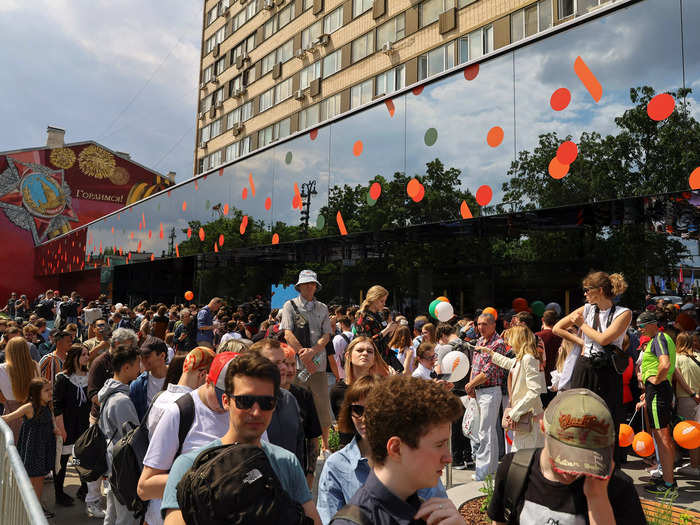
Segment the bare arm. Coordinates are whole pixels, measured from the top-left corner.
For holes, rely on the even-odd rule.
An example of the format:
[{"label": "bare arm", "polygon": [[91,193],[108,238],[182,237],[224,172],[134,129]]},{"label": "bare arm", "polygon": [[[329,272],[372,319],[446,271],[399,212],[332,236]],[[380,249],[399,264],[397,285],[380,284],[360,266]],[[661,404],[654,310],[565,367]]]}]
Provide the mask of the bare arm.
[{"label": "bare arm", "polygon": [[186,524],[183,518],[182,513],[179,509],[168,509],[165,516],[164,525],[186,525]]},{"label": "bare arm", "polygon": [[168,477],[168,471],[157,469],[144,465],[137,487],[137,495],[144,501],[162,498],[163,496]]},{"label": "bare arm", "polygon": [[301,344],[295,336],[292,330],[284,330],[286,343],[294,349],[297,354],[302,348]]},{"label": "bare arm", "polygon": [[668,355],[662,355],[658,357],[659,365],[658,363],[657,374],[648,378],[647,380],[656,385],[660,384],[667,379],[668,371],[670,368],[670,359]]},{"label": "bare arm", "polygon": [[339,370],[338,369],[338,365],[334,355],[328,355],[327,358],[331,372],[332,372],[336,379],[336,382],[340,380]]},{"label": "bare arm", "polygon": [[26,403],[13,412],[9,414],[1,416],[6,423],[9,423],[18,419],[23,416],[25,416],[30,419],[34,416],[34,412],[33,407],[31,403]]},{"label": "bare arm", "polygon": [[569,341],[574,342],[582,345],[582,342],[577,342],[572,338],[581,339],[567,331],[567,329],[574,325],[573,319],[577,314],[583,315],[584,306],[582,306],[575,311],[559,320],[555,325],[552,330],[554,334],[560,337]]},{"label": "bare arm", "polygon": [[413,358],[413,354],[412,350],[409,346],[407,349],[405,349],[406,356],[403,363],[404,367],[404,374],[409,375],[412,373],[410,371],[412,367],[411,365],[411,361]]},{"label": "bare arm", "polygon": [[313,499],[312,499],[302,505],[302,506],[307,517],[313,519],[315,525],[322,525],[320,517],[314,503]]},{"label": "bare arm", "polygon": [[585,322],[579,326],[583,333],[590,339],[594,341],[601,346],[604,346],[609,344],[623,334],[631,322],[632,316],[631,310],[626,312],[614,319],[608,328],[602,333],[589,326]]}]

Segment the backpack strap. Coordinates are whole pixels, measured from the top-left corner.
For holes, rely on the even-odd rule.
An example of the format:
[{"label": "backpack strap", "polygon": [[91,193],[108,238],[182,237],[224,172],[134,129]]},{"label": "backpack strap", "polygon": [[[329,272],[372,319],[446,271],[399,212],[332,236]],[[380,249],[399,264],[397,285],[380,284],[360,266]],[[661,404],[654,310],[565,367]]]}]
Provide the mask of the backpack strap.
[{"label": "backpack strap", "polygon": [[353,504],[347,504],[335,514],[330,523],[333,524],[337,520],[342,519],[358,525],[372,525],[371,521],[365,515],[360,506]]},{"label": "backpack strap", "polygon": [[517,519],[515,512],[516,506],[520,501],[524,494],[525,488],[527,484],[529,474],[535,453],[538,449],[522,449],[515,452],[507,472],[506,477],[504,493],[504,516],[507,523],[515,523]]},{"label": "backpack strap", "polygon": [[179,448],[178,446],[177,456],[181,453],[185,439],[194,421],[195,411],[194,401],[189,393],[181,396],[176,400],[176,404],[178,407],[180,416],[178,432]]}]

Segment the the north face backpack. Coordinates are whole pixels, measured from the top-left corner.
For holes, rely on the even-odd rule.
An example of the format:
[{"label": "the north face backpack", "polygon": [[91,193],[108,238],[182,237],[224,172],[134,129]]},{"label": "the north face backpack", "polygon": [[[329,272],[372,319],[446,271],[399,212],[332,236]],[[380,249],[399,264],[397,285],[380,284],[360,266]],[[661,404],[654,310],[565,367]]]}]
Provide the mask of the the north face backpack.
[{"label": "the north face backpack", "polygon": [[239,443],[210,448],[200,453],[189,470],[177,485],[177,499],[186,525],[312,525],[314,521],[306,516],[301,505],[290,497],[283,488],[264,451],[257,446]]},{"label": "the north face backpack", "polygon": [[[113,447],[112,454],[113,458],[110,479],[110,486],[115,498],[138,518],[144,515],[149,504],[140,499],[137,493],[138,482],[143,468],[143,461],[149,445],[149,432],[147,424],[150,406],[139,426],[132,428],[124,428],[123,436]],[[178,433],[179,442],[178,455],[194,420],[194,402],[190,394],[184,394],[175,401],[180,413]],[[158,396],[155,396],[151,404],[152,408]],[[125,421],[124,425],[129,425]]]}]

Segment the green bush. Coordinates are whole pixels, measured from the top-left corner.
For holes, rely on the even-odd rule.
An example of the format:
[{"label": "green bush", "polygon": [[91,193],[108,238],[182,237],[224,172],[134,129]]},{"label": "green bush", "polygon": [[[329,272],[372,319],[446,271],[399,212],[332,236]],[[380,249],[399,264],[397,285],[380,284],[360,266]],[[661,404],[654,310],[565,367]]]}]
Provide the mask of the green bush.
[{"label": "green bush", "polygon": [[478,490],[486,496],[481,505],[480,511],[485,514],[489,506],[494,493],[494,477],[490,474],[484,479],[484,483]]}]

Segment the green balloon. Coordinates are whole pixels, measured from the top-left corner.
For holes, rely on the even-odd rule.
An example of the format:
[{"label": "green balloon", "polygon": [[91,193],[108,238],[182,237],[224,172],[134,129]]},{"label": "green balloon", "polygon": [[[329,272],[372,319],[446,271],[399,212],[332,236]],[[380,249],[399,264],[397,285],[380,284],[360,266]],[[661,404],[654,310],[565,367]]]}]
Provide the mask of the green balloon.
[{"label": "green balloon", "polygon": [[366,197],[367,204],[370,206],[374,206],[377,202],[377,200],[372,199],[372,198],[369,192],[367,192]]},{"label": "green balloon", "polygon": [[323,215],[319,214],[319,215],[317,218],[316,225],[318,229],[323,229],[325,225],[325,218]]},{"label": "green balloon", "polygon": [[542,316],[545,310],[545,304],[541,301],[534,301],[530,304],[530,308],[531,308],[533,313],[540,317]]},{"label": "green balloon", "polygon": [[441,301],[437,299],[433,301],[432,301],[429,306],[429,313],[433,318],[437,319],[435,312],[435,308]]},{"label": "green balloon", "polygon": [[427,146],[433,146],[436,142],[438,137],[438,133],[436,129],[434,128],[429,128],[425,133],[424,137],[424,141]]},{"label": "green balloon", "polygon": [[287,152],[285,158],[285,162],[286,164],[290,164],[292,162],[293,156],[292,152],[290,151],[291,152]]}]

